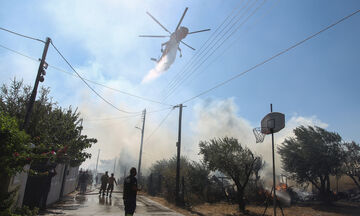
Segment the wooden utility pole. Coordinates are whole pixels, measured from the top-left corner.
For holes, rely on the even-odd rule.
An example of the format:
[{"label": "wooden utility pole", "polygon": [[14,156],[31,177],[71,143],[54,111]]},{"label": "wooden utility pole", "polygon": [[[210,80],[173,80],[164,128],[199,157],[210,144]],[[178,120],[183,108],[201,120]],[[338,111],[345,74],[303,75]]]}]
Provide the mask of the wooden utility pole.
[{"label": "wooden utility pole", "polygon": [[98,153],[97,160],[95,174],[96,172],[96,176],[97,174],[98,165],[99,159],[100,150],[99,148]]},{"label": "wooden utility pole", "polygon": [[146,113],[146,109],[144,109],[143,114],[143,122],[141,130],[141,136],[140,151],[139,155],[138,172],[138,178],[140,184],[141,182],[141,167],[142,153],[143,143],[144,133],[145,125]]},{"label": "wooden utility pole", "polygon": [[25,117],[24,122],[22,128],[26,130],[29,122],[30,117],[33,107],[36,98],[39,82],[44,82],[44,77],[42,77],[46,74],[45,69],[47,69],[47,64],[45,61],[49,45],[51,41],[52,40],[48,37],[47,36],[43,52],[42,57],[40,60],[38,71],[33,89],[28,103],[26,109]]},{"label": "wooden utility pole", "polygon": [[174,107],[175,108],[179,107],[179,124],[178,133],[177,150],[177,158],[176,175],[176,198],[175,196],[176,201],[176,205],[181,205],[182,203],[180,199],[179,193],[180,189],[180,159],[181,141],[181,130],[182,116],[182,112],[183,104],[181,104]]},{"label": "wooden utility pole", "polygon": [[115,176],[115,171],[117,158],[115,158],[113,172]]}]

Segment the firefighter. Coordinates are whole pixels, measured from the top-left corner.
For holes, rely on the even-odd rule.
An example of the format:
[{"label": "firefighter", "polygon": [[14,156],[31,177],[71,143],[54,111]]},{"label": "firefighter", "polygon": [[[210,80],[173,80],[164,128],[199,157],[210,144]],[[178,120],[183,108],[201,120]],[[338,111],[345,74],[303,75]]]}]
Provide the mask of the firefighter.
[{"label": "firefighter", "polygon": [[101,177],[101,187],[99,193],[100,196],[102,191],[102,193],[103,197],[105,194],[105,193],[107,186],[109,177],[108,175],[108,171],[104,172],[106,173]]}]

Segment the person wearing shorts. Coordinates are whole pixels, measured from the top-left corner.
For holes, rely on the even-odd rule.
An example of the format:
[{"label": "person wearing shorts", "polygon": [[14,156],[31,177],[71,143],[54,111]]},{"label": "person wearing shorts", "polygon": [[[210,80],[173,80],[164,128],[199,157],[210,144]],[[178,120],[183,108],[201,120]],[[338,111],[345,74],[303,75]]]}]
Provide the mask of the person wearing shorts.
[{"label": "person wearing shorts", "polygon": [[108,178],[108,184],[106,197],[107,196],[109,195],[109,191],[110,191],[110,195],[109,197],[113,196],[112,195],[112,194],[114,187],[114,182],[117,186],[117,183],[114,177],[114,175],[112,172],[111,177]]}]

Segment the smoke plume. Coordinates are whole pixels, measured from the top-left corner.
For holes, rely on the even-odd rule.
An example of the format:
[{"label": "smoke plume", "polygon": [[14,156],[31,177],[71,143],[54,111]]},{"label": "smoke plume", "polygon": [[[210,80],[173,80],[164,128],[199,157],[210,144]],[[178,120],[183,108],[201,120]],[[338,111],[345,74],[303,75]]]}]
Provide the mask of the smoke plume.
[{"label": "smoke plume", "polygon": [[176,52],[177,47],[173,47],[175,48],[170,48],[166,55],[163,56],[156,64],[154,68],[149,71],[147,75],[143,78],[142,83],[147,83],[152,81],[168,70],[169,68],[173,63],[176,57]]}]

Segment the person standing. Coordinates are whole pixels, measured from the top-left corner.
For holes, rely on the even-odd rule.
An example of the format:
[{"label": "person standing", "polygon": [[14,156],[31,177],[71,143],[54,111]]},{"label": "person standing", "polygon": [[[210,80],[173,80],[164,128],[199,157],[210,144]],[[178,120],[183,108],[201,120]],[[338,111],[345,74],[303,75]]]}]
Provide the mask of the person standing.
[{"label": "person standing", "polygon": [[110,196],[108,197],[111,197],[114,187],[114,182],[117,186],[117,183],[115,179],[114,175],[112,172],[111,177],[109,177],[108,182],[107,192],[106,196],[108,196],[109,192],[110,189]]},{"label": "person standing", "polygon": [[86,190],[86,181],[87,181],[86,177],[85,172],[80,171],[79,176],[80,193],[81,194],[85,194]]},{"label": "person standing", "polygon": [[130,216],[134,214],[136,207],[136,197],[138,189],[137,185],[137,181],[136,177],[135,177],[137,173],[136,168],[132,167],[130,170],[130,175],[124,179],[123,199],[125,208],[125,216]]},{"label": "person standing", "polygon": [[106,190],[109,177],[108,175],[108,171],[104,172],[106,173],[101,177],[101,187],[99,193],[100,196],[102,191],[102,193],[103,197],[105,194],[105,192]]}]

